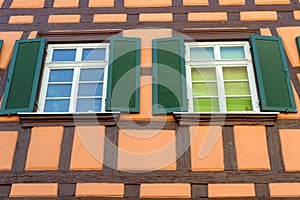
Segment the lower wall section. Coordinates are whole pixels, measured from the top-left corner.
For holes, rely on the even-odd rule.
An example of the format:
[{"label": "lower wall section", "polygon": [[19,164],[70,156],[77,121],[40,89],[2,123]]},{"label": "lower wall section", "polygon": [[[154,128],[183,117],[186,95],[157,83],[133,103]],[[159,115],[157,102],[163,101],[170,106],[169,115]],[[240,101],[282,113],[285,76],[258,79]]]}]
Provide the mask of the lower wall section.
[{"label": "lower wall section", "polygon": [[24,127],[18,122],[9,122],[0,124],[0,198],[20,197],[27,198],[38,198],[43,197],[67,199],[78,198],[118,198],[151,199],[156,198],[183,199],[232,199],[237,198],[250,199],[289,198],[300,199],[300,159],[299,154],[300,136],[300,124],[296,121],[279,121],[272,125],[237,125],[211,126],[179,125],[174,122],[169,121],[165,125],[157,126],[158,122],[149,125],[144,121],[131,126],[124,121],[117,124],[104,125],[52,126],[44,126]]},{"label": "lower wall section", "polygon": [[[0,198],[11,197],[21,197],[28,198],[51,197],[67,199],[75,196],[79,198],[88,197],[101,198],[148,198],[146,199],[157,198],[184,199],[200,199],[204,198],[219,199],[241,198],[246,199],[266,199],[270,197],[290,198],[294,197],[295,199],[300,198],[300,183],[275,183],[265,184],[243,183],[229,183],[225,184],[221,183],[199,184],[177,183],[171,183],[134,184],[112,183],[79,183],[75,184],[39,183],[26,183],[28,184],[16,183],[18,184],[6,185],[7,186],[0,185]],[[266,192],[261,192],[263,188]]]}]

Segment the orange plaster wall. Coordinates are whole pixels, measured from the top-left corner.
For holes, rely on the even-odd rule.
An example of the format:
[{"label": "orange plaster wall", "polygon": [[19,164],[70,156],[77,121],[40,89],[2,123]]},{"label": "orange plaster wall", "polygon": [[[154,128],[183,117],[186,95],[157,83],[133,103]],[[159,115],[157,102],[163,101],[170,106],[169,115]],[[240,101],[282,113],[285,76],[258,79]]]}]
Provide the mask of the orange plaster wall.
[{"label": "orange plaster wall", "polygon": [[89,0],[89,7],[114,7],[114,0]]},{"label": "orange plaster wall", "polygon": [[54,3],[53,7],[58,8],[77,8],[79,5],[79,0],[55,0]]},{"label": "orange plaster wall", "polygon": [[240,19],[243,21],[273,21],[277,20],[277,12],[275,11],[242,11],[244,12],[240,12]]},{"label": "orange plaster wall", "polygon": [[296,40],[295,40],[297,36],[300,36],[300,26],[296,26],[298,27],[280,27],[276,29],[279,35],[282,39],[285,50],[286,53],[293,67],[300,67],[300,62],[298,50],[296,43]]},{"label": "orange plaster wall", "polygon": [[0,32],[0,40],[1,38],[3,40],[3,44],[2,49],[0,55],[0,70],[5,70],[7,67],[12,56],[13,49],[15,41],[20,39],[22,37],[23,33],[24,32]]},{"label": "orange plaster wall", "polygon": [[10,197],[31,197],[29,198],[38,197],[57,197],[58,189],[58,184],[56,183],[51,183],[47,184],[43,183],[37,184],[24,184],[21,183],[17,184],[12,184],[10,195]]},{"label": "orange plaster wall", "polygon": [[64,128],[56,126],[58,127],[33,127],[32,130],[30,142],[27,155],[25,170],[56,170],[58,169],[60,154],[62,140]]},{"label": "orange plaster wall", "polygon": [[197,5],[201,6],[205,6],[209,5],[209,1],[207,0],[183,0],[183,5],[188,6],[197,6]]},{"label": "orange plaster wall", "polygon": [[255,189],[254,184],[209,184],[208,187],[208,197],[211,198],[228,198],[233,197],[231,198],[245,197],[255,197]]},{"label": "orange plaster wall", "polygon": [[71,170],[101,170],[102,168],[104,149],[105,126],[83,126],[79,127],[76,127],[75,130],[73,144],[70,167]]},{"label": "orange plaster wall", "polygon": [[31,31],[28,37],[28,39],[33,39],[37,37],[37,35],[38,31]]},{"label": "orange plaster wall", "polygon": [[11,170],[13,161],[16,144],[17,143],[18,133],[17,131],[4,131],[0,132],[0,171],[7,170]]},{"label": "orange plaster wall", "polygon": [[161,7],[172,6],[172,0],[124,0],[124,6],[129,8],[142,7]]},{"label": "orange plaster wall", "polygon": [[219,0],[219,5],[223,6],[227,5],[225,6],[229,5],[227,6],[232,5],[245,5],[245,0]]},{"label": "orange plaster wall", "polygon": [[266,130],[264,126],[234,126],[234,138],[236,150],[237,161],[237,165],[239,170],[270,170],[270,163],[269,159],[267,143],[266,134]]},{"label": "orange plaster wall", "polygon": [[77,184],[76,185],[76,194],[74,194],[78,197],[123,197],[124,195],[124,184],[110,183],[79,183]]},{"label": "orange plaster wall", "polygon": [[300,156],[299,158],[300,152],[300,130],[298,129],[286,129],[284,130],[279,130],[281,145],[282,154],[285,170],[289,172],[299,172],[300,170]]},{"label": "orange plaster wall", "polygon": [[11,6],[11,8],[43,8],[44,6],[44,0],[13,0]]},{"label": "orange plaster wall", "polygon": [[290,4],[290,0],[255,0],[255,4],[259,5],[263,5],[276,4]]},{"label": "orange plaster wall", "polygon": [[269,185],[270,197],[300,197],[300,183],[270,183]]},{"label": "orange plaster wall", "polygon": [[227,21],[227,13],[225,12],[202,12],[200,13],[189,13],[188,16],[188,21]]},{"label": "orange plaster wall", "polygon": [[191,198],[191,185],[189,184],[185,184],[175,183],[173,184],[141,184],[140,189],[140,197],[143,198]]},{"label": "orange plaster wall", "polygon": [[[156,38],[165,38],[172,37],[172,29],[135,29],[133,30],[123,30],[123,37],[136,37],[141,38],[141,68],[152,68],[152,40]],[[121,120],[174,120],[172,115],[166,116],[152,116],[152,76],[141,76],[140,81],[140,113],[136,114],[121,114]]]},{"label": "orange plaster wall", "polygon": [[175,130],[119,130],[118,155],[118,169],[121,170],[176,170],[176,145]]},{"label": "orange plaster wall", "polygon": [[268,28],[261,28],[260,31],[261,35],[270,36],[272,36],[271,30]]},{"label": "orange plaster wall", "polygon": [[0,0],[0,8],[1,8],[4,2],[4,0]]},{"label": "orange plaster wall", "polygon": [[221,127],[217,126],[190,126],[191,156],[191,163],[192,171],[223,171],[224,169],[223,141],[222,136],[222,131]]}]

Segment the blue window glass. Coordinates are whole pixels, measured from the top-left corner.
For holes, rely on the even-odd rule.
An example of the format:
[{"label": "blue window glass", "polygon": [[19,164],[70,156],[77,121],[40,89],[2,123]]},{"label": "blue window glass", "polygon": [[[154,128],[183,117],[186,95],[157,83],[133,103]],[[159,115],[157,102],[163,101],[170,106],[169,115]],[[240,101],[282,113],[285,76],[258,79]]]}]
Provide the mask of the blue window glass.
[{"label": "blue window glass", "polygon": [[98,99],[78,99],[77,101],[76,112],[101,112],[101,103],[102,99],[100,98]]},{"label": "blue window glass", "polygon": [[101,60],[105,60],[106,49],[104,48],[96,48],[92,49],[83,49],[82,58],[83,61]]},{"label": "blue window glass", "polygon": [[245,57],[244,51],[244,47],[242,46],[238,47],[221,47],[221,59],[244,59]]},{"label": "blue window glass", "polygon": [[80,73],[80,79],[81,83],[83,81],[103,81],[104,75],[104,69],[100,69],[91,68],[87,69],[82,69]]},{"label": "blue window glass", "polygon": [[62,100],[46,100],[44,110],[44,112],[68,112],[69,110],[69,108],[70,100],[66,99]]},{"label": "blue window glass", "polygon": [[73,78],[73,69],[61,69],[63,70],[58,69],[58,70],[56,69],[52,69],[50,72],[49,82],[72,82]]},{"label": "blue window glass", "polygon": [[72,86],[71,84],[56,84],[54,85],[48,85],[47,93],[46,97],[69,97],[71,96],[71,92]]},{"label": "blue window glass", "polygon": [[53,51],[53,55],[52,60],[53,62],[66,61],[75,61],[76,55],[76,49],[56,49]]},{"label": "blue window glass", "polygon": [[102,96],[103,84],[96,84],[89,83],[85,84],[80,84],[79,87],[78,92],[78,96]]},{"label": "blue window glass", "polygon": [[214,48],[212,47],[199,47],[195,48],[191,48],[190,50],[190,54],[191,60],[196,61],[209,60],[213,60],[215,58],[214,55]]}]

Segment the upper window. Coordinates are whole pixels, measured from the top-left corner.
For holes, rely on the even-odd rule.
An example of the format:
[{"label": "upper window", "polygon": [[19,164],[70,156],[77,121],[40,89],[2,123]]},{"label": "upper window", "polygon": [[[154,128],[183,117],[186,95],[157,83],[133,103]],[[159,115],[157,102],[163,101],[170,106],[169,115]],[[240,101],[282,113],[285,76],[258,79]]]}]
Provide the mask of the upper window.
[{"label": "upper window", "polygon": [[211,42],[207,43],[203,42],[195,43],[186,43],[186,73],[188,84],[187,89],[188,87],[189,112],[259,112],[259,107],[254,74],[250,50],[250,46],[248,42]]},{"label": "upper window", "polygon": [[62,44],[48,45],[46,61],[44,70],[42,83],[38,107],[38,112],[105,112],[105,100],[107,76],[108,56],[108,44],[93,44]]}]

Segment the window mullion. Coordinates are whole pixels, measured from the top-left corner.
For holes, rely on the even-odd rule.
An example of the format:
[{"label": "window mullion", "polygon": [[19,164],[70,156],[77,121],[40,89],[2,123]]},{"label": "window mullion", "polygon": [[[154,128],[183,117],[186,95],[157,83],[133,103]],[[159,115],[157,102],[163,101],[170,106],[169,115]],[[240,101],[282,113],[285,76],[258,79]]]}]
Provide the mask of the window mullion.
[{"label": "window mullion", "polygon": [[193,98],[192,83],[191,68],[191,66],[189,65],[187,65],[186,75],[187,85],[187,89],[188,105],[188,109],[189,111],[193,111],[194,110],[193,105]]},{"label": "window mullion", "polygon": [[248,64],[247,66],[248,80],[250,89],[251,99],[253,111],[258,112],[259,110],[259,105],[257,93],[256,87],[256,83],[253,69],[252,64]]},{"label": "window mullion", "polygon": [[218,92],[219,100],[219,104],[220,112],[226,112],[227,108],[226,107],[226,97],[224,84],[223,75],[222,65],[218,65],[216,66],[217,78]]},{"label": "window mullion", "polygon": [[38,108],[38,112],[43,112],[44,110],[44,109],[46,98],[47,91],[49,78],[50,74],[50,67],[49,69],[46,65],[43,75],[43,76],[41,88],[40,92]]},{"label": "window mullion", "polygon": [[107,85],[108,69],[108,62],[104,69],[104,73],[103,86],[102,96],[101,107],[101,112],[105,112],[105,111],[106,107],[105,109],[106,103],[105,104],[106,99]]},{"label": "window mullion", "polygon": [[77,98],[79,87],[79,81],[80,71],[80,67],[74,67],[74,74],[72,87],[72,91],[70,101],[70,110],[68,111],[72,112],[76,112],[76,106]]}]

